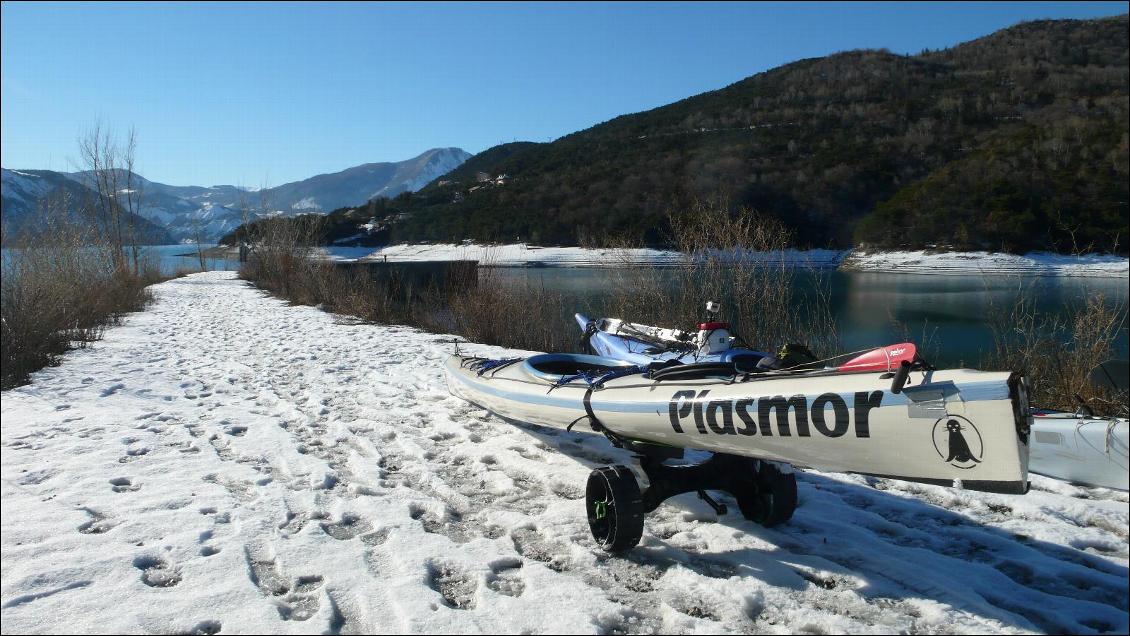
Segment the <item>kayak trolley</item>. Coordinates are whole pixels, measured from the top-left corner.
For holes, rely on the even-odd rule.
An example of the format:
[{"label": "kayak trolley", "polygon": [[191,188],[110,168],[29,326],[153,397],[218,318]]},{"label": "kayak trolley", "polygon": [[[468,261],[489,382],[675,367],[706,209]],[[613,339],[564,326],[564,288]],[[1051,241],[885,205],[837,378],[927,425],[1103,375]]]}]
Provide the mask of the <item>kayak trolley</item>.
[{"label": "kayak trolley", "polygon": [[683,465],[666,465],[664,460],[682,457],[682,449],[653,446],[649,444],[633,444],[639,468],[647,479],[646,488],[642,489],[634,471],[629,466],[615,465],[598,468],[591,472],[586,486],[586,510],[590,529],[597,544],[606,551],[614,553],[628,550],[636,546],[642,537],[645,516],[671,497],[694,491],[720,515],[728,512],[727,506],[714,500],[706,491],[711,490],[729,492],[736,499],[739,510],[745,518],[767,527],[782,523],[790,519],[797,505],[796,478],[790,467],[762,460],[718,453],[702,463]]},{"label": "kayak trolley", "polygon": [[[614,553],[638,545],[646,515],[671,496],[695,492],[720,514],[727,511],[707,493],[724,492],[734,495],[720,500],[750,519],[767,527],[790,519],[797,503],[795,465],[943,485],[961,480],[961,488],[1011,494],[1026,493],[1031,419],[1019,374],[965,370],[934,370],[920,360],[912,343],[902,343],[862,353],[837,367],[811,368],[811,361],[779,369],[746,369],[733,360],[712,360],[688,364],[647,364],[580,354],[549,354],[497,360],[452,355],[445,366],[449,389],[455,395],[510,420],[570,430],[582,423],[637,458],[622,465],[598,467],[589,477],[585,492],[587,521],[598,545]],[[963,415],[950,415],[935,403],[960,396]],[[687,448],[697,448],[705,460],[681,461]]]}]

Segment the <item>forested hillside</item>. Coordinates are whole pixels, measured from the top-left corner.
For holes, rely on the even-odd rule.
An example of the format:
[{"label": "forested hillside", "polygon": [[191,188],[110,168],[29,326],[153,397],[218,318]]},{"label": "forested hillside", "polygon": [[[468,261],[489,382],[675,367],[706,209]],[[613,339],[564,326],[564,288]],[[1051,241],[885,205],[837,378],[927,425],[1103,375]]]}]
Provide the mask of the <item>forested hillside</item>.
[{"label": "forested hillside", "polygon": [[842,247],[862,243],[887,247],[936,245],[1007,250],[1127,250],[1128,51],[1127,16],[1098,20],[1029,22],[950,49],[907,56],[872,50],[854,51],[792,63],[722,88],[643,113],[626,115],[546,144],[518,143],[489,148],[419,192],[349,214],[388,220],[388,241],[483,239],[567,244],[622,235],[662,243],[667,215],[696,198],[717,197],[779,217],[793,229],[798,245]]}]

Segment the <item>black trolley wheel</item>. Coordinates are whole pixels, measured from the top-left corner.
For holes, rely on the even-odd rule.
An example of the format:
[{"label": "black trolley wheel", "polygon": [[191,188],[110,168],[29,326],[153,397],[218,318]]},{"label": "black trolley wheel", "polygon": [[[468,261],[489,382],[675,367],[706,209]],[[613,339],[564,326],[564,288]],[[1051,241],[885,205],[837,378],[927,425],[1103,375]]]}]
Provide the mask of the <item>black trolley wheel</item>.
[{"label": "black trolley wheel", "polygon": [[797,490],[795,473],[783,473],[775,466],[766,462],[759,462],[760,466],[756,470],[754,482],[749,489],[736,496],[739,508],[744,517],[766,527],[774,526],[789,520],[793,514],[797,505]]},{"label": "black trolley wheel", "polygon": [[642,536],[645,516],[640,488],[634,475],[627,466],[618,465],[598,468],[591,472],[586,486],[586,509],[590,529],[597,544],[607,552],[620,552],[636,547]]}]

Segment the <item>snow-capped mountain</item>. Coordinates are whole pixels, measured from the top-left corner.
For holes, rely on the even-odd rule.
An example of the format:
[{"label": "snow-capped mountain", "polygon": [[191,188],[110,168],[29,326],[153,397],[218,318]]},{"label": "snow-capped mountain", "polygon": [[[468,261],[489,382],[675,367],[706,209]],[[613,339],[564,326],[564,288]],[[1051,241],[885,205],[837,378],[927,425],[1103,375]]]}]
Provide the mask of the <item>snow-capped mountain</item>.
[{"label": "snow-capped mountain", "polygon": [[289,214],[309,212],[328,212],[341,207],[355,206],[377,197],[391,198],[406,191],[416,191],[437,177],[450,172],[472,155],[458,148],[438,148],[429,150],[414,158],[404,161],[365,164],[334,173],[318,175],[305,180],[281,185],[258,193],[271,202],[273,208]]},{"label": "snow-capped mountain", "polygon": [[[232,186],[219,186],[212,188],[193,186],[173,186],[151,181],[134,173],[129,182],[142,191],[140,215],[167,229],[176,241],[195,241],[199,235],[201,242],[210,242],[244,222],[246,217],[252,216],[253,206],[249,203],[246,211],[241,207],[239,197],[230,194],[227,189],[240,191]],[[93,187],[93,176],[87,171],[63,174],[68,178],[87,187]],[[233,202],[229,205],[211,200],[205,195],[217,189],[225,195],[224,200]],[[118,180],[123,184],[127,182],[126,175],[121,175]]]},{"label": "snow-capped mountain", "polygon": [[[26,233],[35,234],[49,229],[51,223],[57,220],[48,217],[52,215],[48,210],[64,210],[72,221],[80,223],[93,223],[97,219],[80,213],[83,208],[91,209],[97,196],[95,192],[63,173],[44,170],[18,170],[0,169],[2,176],[0,191],[0,220],[5,230],[5,241]],[[154,222],[143,216],[125,220],[136,230],[140,241],[150,244],[168,243],[174,241],[164,223]]]},{"label": "snow-capped mountain", "polygon": [[458,148],[439,148],[429,150],[414,158],[405,161],[362,164],[339,172],[317,175],[307,179],[252,191],[232,185],[201,186],[174,186],[145,181],[143,185],[148,192],[171,196],[192,202],[202,208],[225,208],[237,210],[247,207],[260,210],[265,207],[274,213],[288,215],[315,212],[328,212],[342,207],[359,205],[375,197],[393,197],[403,192],[417,190],[436,178],[458,167],[472,155]]},{"label": "snow-capped mountain", "polygon": [[[462,164],[471,155],[458,148],[436,148],[406,161],[365,164],[334,173],[317,175],[304,180],[255,191],[231,185],[201,186],[174,186],[151,181],[135,174],[132,179],[143,192],[141,216],[164,229],[177,241],[193,241],[198,237],[205,242],[213,241],[248,220],[266,214],[294,215],[304,213],[324,213],[343,207],[359,205],[375,197],[393,197],[405,191],[414,191]],[[89,189],[93,180],[88,172],[63,173],[39,170],[3,170],[3,216],[6,223],[33,213],[40,199],[59,187],[80,187]]]}]

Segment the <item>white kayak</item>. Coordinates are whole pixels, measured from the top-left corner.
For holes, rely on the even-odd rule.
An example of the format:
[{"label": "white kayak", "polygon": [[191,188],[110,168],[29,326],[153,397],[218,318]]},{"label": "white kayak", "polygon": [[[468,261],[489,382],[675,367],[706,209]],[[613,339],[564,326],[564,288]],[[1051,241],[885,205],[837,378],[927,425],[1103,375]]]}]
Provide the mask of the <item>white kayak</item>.
[{"label": "white kayak", "polygon": [[907,364],[898,372],[843,372],[836,369],[736,374],[720,370],[720,365],[686,365],[653,372],[608,358],[570,354],[545,354],[525,359],[499,360],[454,356],[445,363],[450,392],[508,419],[559,427],[585,422],[616,440],[704,450],[831,471],[857,473],[987,491],[1020,494],[1028,490],[1028,428],[1031,423],[1024,380],[1017,374],[960,370],[911,370]]},{"label": "white kayak", "polygon": [[1109,418],[1091,417],[1065,412],[1037,410],[1033,412],[1030,464],[1031,472],[1046,476],[1086,485],[1117,489],[1125,491],[1130,490],[1130,426],[1126,418]]}]

